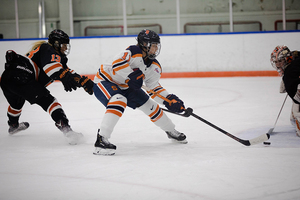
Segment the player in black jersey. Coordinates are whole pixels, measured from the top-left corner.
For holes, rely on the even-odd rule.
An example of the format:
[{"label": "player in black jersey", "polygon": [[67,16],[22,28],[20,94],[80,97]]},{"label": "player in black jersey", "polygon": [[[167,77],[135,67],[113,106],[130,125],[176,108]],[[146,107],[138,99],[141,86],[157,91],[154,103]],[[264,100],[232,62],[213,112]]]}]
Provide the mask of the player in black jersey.
[{"label": "player in black jersey", "polygon": [[296,133],[300,138],[300,110],[299,106],[300,102],[300,51],[290,51],[288,47],[284,45],[276,47],[271,54],[271,58],[270,60],[273,67],[277,70],[279,74],[282,78],[280,89],[280,93],[284,93],[287,92],[289,96],[293,101],[293,103],[290,118],[291,122],[296,128]]},{"label": "player in black jersey", "polygon": [[56,29],[51,32],[48,39],[48,42],[43,41],[39,41],[34,44],[31,51],[29,51],[24,57],[11,50],[6,52],[6,57],[5,70],[1,77],[1,87],[6,98],[9,104],[7,115],[8,116],[9,134],[14,134],[29,127],[29,122],[23,122],[19,123],[19,118],[21,114],[23,106],[26,100],[31,104],[36,104],[42,107],[45,111],[49,113],[59,130],[61,130],[69,140],[69,144],[76,144],[78,140],[82,137],[82,134],[74,132],[70,127],[68,119],[63,110],[60,103],[51,95],[49,90],[45,88],[55,80],[61,81],[66,91],[70,91],[75,90],[79,87],[83,87],[90,95],[93,94],[93,81],[84,76],[81,76],[68,68],[67,63],[68,59],[66,57],[70,50],[69,37],[66,33],[61,30]]}]

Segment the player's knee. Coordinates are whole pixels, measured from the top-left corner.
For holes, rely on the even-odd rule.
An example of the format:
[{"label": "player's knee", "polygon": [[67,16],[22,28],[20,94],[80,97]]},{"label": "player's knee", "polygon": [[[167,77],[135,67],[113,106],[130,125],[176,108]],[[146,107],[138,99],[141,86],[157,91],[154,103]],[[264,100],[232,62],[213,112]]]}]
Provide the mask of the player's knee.
[{"label": "player's knee", "polygon": [[35,103],[37,104],[43,108],[43,110],[47,111],[48,109],[48,108],[57,100],[50,94],[43,96],[39,98],[39,100]]},{"label": "player's knee", "polygon": [[143,105],[138,108],[146,114],[149,115],[155,111],[159,111],[160,109],[158,104],[154,101],[149,98]]},{"label": "player's knee", "polygon": [[112,96],[107,104],[106,109],[106,113],[110,113],[119,116],[117,117],[121,117],[124,112],[127,105],[127,98],[124,96],[120,94],[115,94],[117,95]]},{"label": "player's knee", "polygon": [[110,98],[109,103],[111,102],[115,102],[118,101],[122,102],[127,105],[127,98],[124,96],[120,94],[116,94]]}]

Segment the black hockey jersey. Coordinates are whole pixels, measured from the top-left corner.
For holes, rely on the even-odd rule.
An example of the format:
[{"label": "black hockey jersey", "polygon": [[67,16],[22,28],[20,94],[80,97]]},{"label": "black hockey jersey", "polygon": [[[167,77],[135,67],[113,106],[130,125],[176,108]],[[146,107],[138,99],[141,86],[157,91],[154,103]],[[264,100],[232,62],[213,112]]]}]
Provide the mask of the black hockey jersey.
[{"label": "black hockey jersey", "polygon": [[30,52],[26,55],[33,63],[36,71],[38,83],[39,81],[42,85],[47,86],[55,80],[58,79],[57,75],[59,70],[68,68],[67,65],[67,61],[68,61],[67,57],[56,52],[54,48],[49,44],[47,43],[43,43],[43,44]]},{"label": "black hockey jersey", "polygon": [[292,51],[293,59],[289,65],[288,65],[284,71],[283,81],[285,86],[285,88],[288,94],[292,99],[295,103],[300,104],[300,95],[296,95],[298,90],[300,91],[300,86],[298,86],[300,83],[300,55],[298,51],[294,51],[293,53]]}]

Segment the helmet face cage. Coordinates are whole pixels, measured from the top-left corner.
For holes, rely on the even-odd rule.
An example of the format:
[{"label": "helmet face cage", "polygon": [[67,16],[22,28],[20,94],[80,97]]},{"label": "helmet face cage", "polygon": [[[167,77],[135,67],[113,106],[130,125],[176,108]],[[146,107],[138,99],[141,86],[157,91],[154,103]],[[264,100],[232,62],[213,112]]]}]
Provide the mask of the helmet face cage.
[{"label": "helmet face cage", "polygon": [[284,45],[280,46],[275,47],[275,48],[271,54],[271,56],[270,61],[273,68],[277,70],[278,74],[279,72],[280,76],[282,76],[284,72],[284,70],[291,61],[291,57],[289,48],[287,46]]},{"label": "helmet face cage", "polygon": [[153,43],[148,43],[147,46],[147,52],[146,52],[149,59],[154,59],[159,55],[161,47],[161,44],[159,43],[151,42]]},{"label": "helmet face cage", "polygon": [[145,29],[139,33],[137,40],[138,40],[138,44],[146,53],[148,58],[150,59],[154,59],[159,55],[161,47],[160,41],[160,37],[153,31]]},{"label": "helmet face cage", "polygon": [[[70,53],[70,49],[71,47],[69,43],[69,37],[66,33],[61,30],[57,29],[55,29],[49,34],[48,41],[54,48],[62,53],[65,53],[63,54],[68,55]],[[63,51],[61,52],[61,48]]]}]

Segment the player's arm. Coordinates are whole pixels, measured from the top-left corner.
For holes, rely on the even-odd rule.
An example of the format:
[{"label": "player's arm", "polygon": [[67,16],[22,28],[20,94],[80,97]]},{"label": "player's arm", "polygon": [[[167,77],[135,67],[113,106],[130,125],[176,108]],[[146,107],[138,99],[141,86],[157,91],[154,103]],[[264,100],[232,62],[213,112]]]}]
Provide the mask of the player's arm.
[{"label": "player's arm", "polygon": [[73,74],[71,73],[69,68],[63,69],[65,68],[62,68],[60,69],[52,75],[50,76],[55,80],[60,80],[62,83],[64,87],[65,91],[70,92],[73,90],[76,90],[79,85],[77,81],[78,81],[79,77],[75,74]]},{"label": "player's arm", "polygon": [[[62,81],[66,82],[64,83],[65,89],[67,88],[68,90],[68,84],[72,89],[76,86],[77,87],[83,87],[86,92],[91,95],[93,94],[93,90],[94,82],[86,76],[82,76],[78,74],[73,70],[65,66],[63,71],[62,71],[61,75],[65,72],[67,71],[67,77],[63,78],[63,80]],[[73,89],[76,90],[76,89],[77,88]]]},{"label": "player's arm", "polygon": [[[154,93],[153,93],[150,91],[149,93],[150,97],[159,103],[165,105],[165,107],[169,110],[173,112],[179,113],[184,111],[185,109],[184,103],[179,97],[174,94],[171,94],[166,91],[159,83],[158,86],[151,89]],[[158,96],[162,96],[169,100],[168,101],[163,99],[160,97]]]},{"label": "player's arm", "polygon": [[141,55],[135,52],[131,52],[132,48],[129,48],[117,55],[112,63],[112,78],[119,83],[124,84],[123,87],[128,87],[135,90],[141,88],[143,83],[144,75],[142,71],[140,69],[141,66],[144,66]]},{"label": "player's arm", "polygon": [[[165,89],[160,85],[158,81],[160,77],[161,76],[156,73],[152,73],[152,77],[151,75],[145,82],[147,87],[156,93],[149,92],[150,97],[156,101],[161,104],[164,104],[167,109],[171,111],[179,113],[184,111],[185,107],[184,108],[184,103],[179,97],[174,94],[171,94]],[[159,97],[157,94],[161,95],[161,96],[165,97],[169,100],[168,102]]]}]

